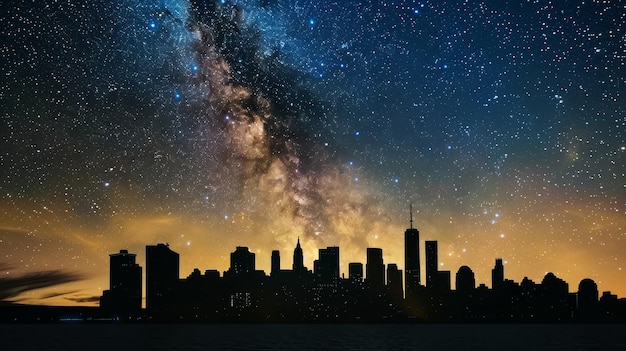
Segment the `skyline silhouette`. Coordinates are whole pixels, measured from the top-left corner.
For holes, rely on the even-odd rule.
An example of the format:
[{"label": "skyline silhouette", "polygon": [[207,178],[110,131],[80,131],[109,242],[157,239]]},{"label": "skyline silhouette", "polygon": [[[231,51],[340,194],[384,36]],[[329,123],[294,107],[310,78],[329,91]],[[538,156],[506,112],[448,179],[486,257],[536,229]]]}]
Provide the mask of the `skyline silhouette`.
[{"label": "skyline silhouette", "polygon": [[[230,268],[221,275],[218,270],[206,270],[204,275],[197,267],[184,279],[178,278],[179,256],[167,244],[147,245],[146,250],[148,266],[145,285],[148,289],[145,311],[136,296],[141,295],[141,278],[132,254],[125,250],[110,255],[111,289],[103,292],[100,305],[101,311],[122,320],[133,321],[140,317],[156,321],[247,322],[436,322],[610,322],[626,321],[626,300],[604,290],[600,296],[597,284],[590,277],[580,281],[575,291],[570,292],[568,283],[548,271],[539,284],[525,277],[520,283],[506,278],[503,258],[496,258],[492,271],[491,288],[483,283],[477,284],[474,273],[469,266],[461,266],[455,274],[455,290],[451,290],[450,271],[438,271],[437,241],[425,240],[426,284],[422,285],[418,275],[409,274],[403,284],[403,273],[395,263],[384,263],[383,248],[368,248],[364,274],[362,262],[349,262],[349,276],[340,275],[340,247],[320,248],[312,270],[302,265],[302,251],[299,237],[293,251],[292,271],[280,269],[280,250],[273,250],[271,254],[272,269],[269,275],[256,268],[255,254],[244,246],[238,246],[230,255]],[[409,267],[420,266],[411,261],[419,257],[419,231],[413,227],[413,218],[411,214],[410,227],[405,232],[405,260]],[[131,284],[127,278],[130,274],[134,278]]]},{"label": "skyline silhouette", "polygon": [[[349,262],[348,277],[340,270],[340,246],[321,248],[311,270],[305,266],[300,238],[295,242],[290,269],[281,269],[281,250],[271,250],[271,270],[268,274],[256,267],[256,254],[246,246],[238,246],[230,254],[230,266],[226,271],[193,269],[185,278],[181,278],[179,254],[163,243],[145,246],[145,271],[136,261],[137,254],[122,249],[109,255],[109,289],[103,291],[98,308],[85,308],[6,305],[0,307],[0,320],[6,322],[122,321],[134,323],[149,322],[274,323],[279,322],[314,323],[339,322],[345,323],[376,322],[412,323],[423,322],[448,323],[523,322],[527,323],[562,322],[626,322],[626,298],[620,298],[609,291],[600,291],[594,279],[583,278],[571,292],[568,283],[549,271],[538,284],[524,276],[520,283],[507,278],[503,258],[495,258],[489,288],[485,283],[477,282],[473,270],[467,265],[460,266],[455,274],[439,270],[437,240],[426,240],[420,245],[419,230],[414,228],[412,212],[409,225],[404,234],[405,266],[413,268],[420,267],[421,247],[423,247],[426,273],[424,283],[418,274],[403,274],[396,263],[386,262],[382,248],[367,247],[366,262]],[[451,289],[453,276],[455,290]]]}]

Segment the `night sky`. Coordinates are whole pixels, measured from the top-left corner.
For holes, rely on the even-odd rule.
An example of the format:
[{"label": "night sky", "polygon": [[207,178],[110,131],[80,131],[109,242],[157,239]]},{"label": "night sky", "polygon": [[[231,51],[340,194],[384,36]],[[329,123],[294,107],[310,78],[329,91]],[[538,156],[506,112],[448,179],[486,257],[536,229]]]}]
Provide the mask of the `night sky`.
[{"label": "night sky", "polygon": [[593,278],[601,290],[626,295],[626,5],[620,1],[305,1],[283,0],[201,1],[172,0],[150,1],[28,0],[2,3],[0,22],[0,282],[0,299],[23,303],[92,305],[108,286],[109,254],[127,248],[145,266],[145,245],[166,242],[181,255],[181,278],[195,268],[227,270],[234,246],[247,246],[256,253],[257,268],[269,272],[270,250],[280,249],[283,269],[291,268],[293,249],[299,236],[309,269],[320,247],[340,245],[341,271],[347,274],[348,262],[365,262],[366,247],[382,247],[385,262],[404,266],[404,231],[409,225],[409,204],[422,240],[439,240],[440,269],[456,272],[461,265],[470,265],[479,283],[491,284],[491,269],[499,256],[505,260],[505,277],[519,281],[526,276],[538,283],[548,271],[569,282],[570,291],[576,291],[580,279]]}]

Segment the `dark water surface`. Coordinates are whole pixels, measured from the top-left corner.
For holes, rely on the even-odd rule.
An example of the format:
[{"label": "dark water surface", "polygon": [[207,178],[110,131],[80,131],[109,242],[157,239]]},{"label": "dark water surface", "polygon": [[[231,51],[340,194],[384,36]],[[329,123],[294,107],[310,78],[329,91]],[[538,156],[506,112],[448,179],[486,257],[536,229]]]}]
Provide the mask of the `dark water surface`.
[{"label": "dark water surface", "polygon": [[209,325],[75,325],[0,325],[0,350],[302,350],[478,350],[626,350],[626,325],[455,325]]}]

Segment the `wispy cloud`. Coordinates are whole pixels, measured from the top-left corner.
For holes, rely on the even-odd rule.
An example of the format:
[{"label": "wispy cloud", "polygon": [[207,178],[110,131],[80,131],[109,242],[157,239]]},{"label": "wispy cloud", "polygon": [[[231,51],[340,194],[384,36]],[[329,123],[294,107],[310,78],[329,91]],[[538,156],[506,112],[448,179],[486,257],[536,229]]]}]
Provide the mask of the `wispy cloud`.
[{"label": "wispy cloud", "polygon": [[[58,270],[51,270],[49,271],[45,271],[33,272],[14,277],[6,277],[0,278],[0,301],[5,301],[24,292],[37,289],[44,288],[66,283],[77,281],[84,279],[83,275],[77,273]],[[9,266],[0,262],[0,267],[7,267]]]},{"label": "wispy cloud", "polygon": [[56,297],[68,295],[73,294],[79,291],[80,290],[72,290],[70,291],[54,292],[42,295],[40,298],[43,299],[48,299]]},{"label": "wispy cloud", "polygon": [[76,295],[78,296],[68,297],[64,298],[69,301],[72,301],[78,303],[95,303],[100,301],[100,296],[92,296]]}]

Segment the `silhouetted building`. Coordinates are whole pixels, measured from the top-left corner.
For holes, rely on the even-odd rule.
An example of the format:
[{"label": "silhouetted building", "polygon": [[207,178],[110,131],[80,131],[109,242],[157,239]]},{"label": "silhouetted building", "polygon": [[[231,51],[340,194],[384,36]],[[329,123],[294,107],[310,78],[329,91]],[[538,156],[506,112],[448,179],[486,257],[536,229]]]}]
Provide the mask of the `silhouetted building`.
[{"label": "silhouetted building", "polygon": [[340,267],[339,266],[339,247],[328,247],[325,249],[319,249],[319,259],[315,261],[315,266],[314,268],[316,277],[317,277],[319,282],[326,284],[333,283],[331,284],[336,284],[339,278]]},{"label": "silhouetted building", "polygon": [[160,244],[146,246],[146,286],[147,308],[153,310],[159,310],[168,309],[171,305],[172,301],[175,297],[175,293],[179,278],[179,254],[171,250],[167,244],[158,243]]},{"label": "silhouetted building", "polygon": [[419,231],[413,227],[412,205],[410,211],[410,228],[405,231],[405,248],[405,284],[406,288],[405,291],[406,295],[414,295],[418,292],[420,283],[420,265],[419,242]]},{"label": "silhouetted building", "polygon": [[601,296],[600,299],[601,302],[607,302],[611,303],[619,301],[618,300],[618,298],[616,294],[613,294],[609,291],[604,291]]},{"label": "silhouetted building", "polygon": [[366,276],[365,280],[371,287],[379,289],[383,288],[385,284],[385,269],[383,261],[383,253],[381,248],[367,248]]},{"label": "silhouetted building", "polygon": [[459,269],[456,275],[456,291],[462,293],[468,293],[474,290],[476,285],[475,282],[475,276],[473,271],[467,266],[463,266],[459,268]]},{"label": "silhouetted building", "polygon": [[303,261],[303,251],[300,245],[299,237],[297,243],[297,244],[294,250],[293,259],[293,263],[292,268],[294,272],[303,272],[307,270],[304,266]]},{"label": "silhouetted building", "polygon": [[499,259],[496,259],[494,268],[492,270],[492,289],[494,290],[500,290],[504,281],[504,272],[503,261],[501,258],[497,258]]},{"label": "silhouetted building", "polygon": [[438,274],[437,276],[438,268],[438,246],[437,241],[425,241],[426,267],[426,286],[430,288],[434,288],[438,286],[437,282]]},{"label": "silhouetted building", "polygon": [[437,287],[440,291],[444,292],[448,292],[451,291],[451,272],[449,271],[438,271],[437,274]]},{"label": "silhouetted building", "polygon": [[579,283],[577,295],[577,306],[579,311],[583,312],[587,312],[592,311],[597,308],[598,303],[599,299],[599,294],[598,290],[597,285],[592,279],[586,278]]},{"label": "silhouetted building", "polygon": [[562,320],[567,318],[571,318],[572,312],[575,308],[575,296],[570,296],[568,285],[565,281],[557,277],[552,272],[548,272],[545,276],[542,281],[536,306],[537,308],[537,315],[544,320]]},{"label": "silhouetted building", "polygon": [[401,300],[403,295],[402,275],[402,271],[398,269],[397,264],[387,264],[387,290],[390,297],[397,301]]},{"label": "silhouetted building", "polygon": [[120,250],[120,253],[110,254],[110,289],[103,292],[101,300],[101,307],[106,310],[111,311],[129,313],[137,312],[141,310],[142,296],[142,267],[135,262],[136,258],[135,254],[130,253],[126,250]]},{"label": "silhouetted building", "polygon": [[273,276],[277,276],[280,272],[280,253],[277,249],[272,251],[271,260],[271,270],[270,275]]},{"label": "silhouetted building", "polygon": [[255,272],[255,254],[249,251],[248,247],[237,246],[235,251],[231,253],[230,258],[230,266],[228,274],[237,274],[235,275],[244,274],[251,274]]},{"label": "silhouetted building", "polygon": [[565,296],[569,293],[568,285],[565,281],[555,276],[555,274],[549,271],[544,277],[541,284],[544,291],[551,295]]},{"label": "silhouetted building", "polygon": [[350,280],[357,281],[362,281],[363,279],[363,263],[354,262],[353,263],[349,263],[349,276]]}]

